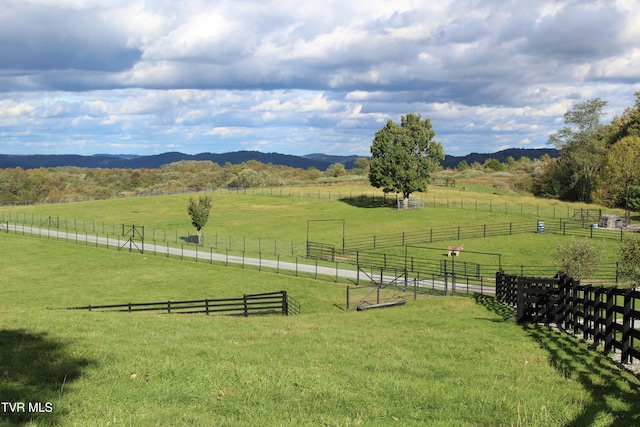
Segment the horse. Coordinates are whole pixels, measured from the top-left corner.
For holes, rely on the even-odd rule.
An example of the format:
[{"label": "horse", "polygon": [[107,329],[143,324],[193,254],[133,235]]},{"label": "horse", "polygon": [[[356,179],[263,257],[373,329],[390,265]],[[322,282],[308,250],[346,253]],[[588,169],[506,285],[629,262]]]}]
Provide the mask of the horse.
[{"label": "horse", "polygon": [[452,256],[452,253],[454,256],[458,256],[460,251],[461,251],[465,248],[463,248],[463,244],[459,244],[461,245],[453,246],[449,246],[448,248],[448,252],[447,256]]}]

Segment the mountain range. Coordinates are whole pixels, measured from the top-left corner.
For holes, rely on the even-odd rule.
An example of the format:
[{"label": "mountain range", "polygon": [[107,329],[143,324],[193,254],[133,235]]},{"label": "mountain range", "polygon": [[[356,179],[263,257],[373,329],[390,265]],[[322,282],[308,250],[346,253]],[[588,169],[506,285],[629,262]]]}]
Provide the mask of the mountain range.
[{"label": "mountain range", "polygon": [[[298,156],[275,153],[266,153],[255,151],[237,151],[219,154],[209,153],[203,153],[192,155],[176,152],[170,152],[154,155],[144,156],[123,154],[119,155],[98,154],[89,156],[75,155],[10,155],[0,154],[0,168],[12,168],[19,167],[23,169],[63,167],[110,168],[135,169],[145,168],[154,169],[172,163],[180,161],[209,161],[222,165],[227,163],[239,164],[252,160],[267,164],[279,165],[305,169],[314,167],[322,171],[326,170],[333,163],[343,163],[347,169],[353,168],[355,159],[364,156],[337,156],[318,153]],[[475,162],[483,163],[488,159],[493,158],[503,162],[510,156],[517,160],[524,156],[534,160],[546,154],[554,158],[559,156],[558,150],[552,149],[532,149],[514,148],[486,154],[474,153],[463,156],[451,156],[447,155],[441,165],[445,168],[455,168],[459,162],[464,160],[470,165]]]}]

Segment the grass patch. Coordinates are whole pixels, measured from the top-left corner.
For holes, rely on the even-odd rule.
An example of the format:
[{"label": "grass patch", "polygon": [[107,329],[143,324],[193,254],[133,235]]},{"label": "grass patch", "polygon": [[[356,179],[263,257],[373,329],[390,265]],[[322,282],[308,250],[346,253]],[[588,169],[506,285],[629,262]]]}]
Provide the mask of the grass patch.
[{"label": "grass patch", "polygon": [[[361,312],[339,310],[334,304],[343,302],[345,287],[334,283],[102,249],[2,233],[0,241],[4,261],[0,265],[0,284],[4,297],[0,305],[1,374],[0,395],[16,401],[52,402],[53,412],[38,414],[0,414],[3,425],[319,425],[342,426],[434,425],[439,426],[512,425],[542,426],[593,425],[636,425],[640,421],[632,406],[638,399],[638,380],[619,371],[609,359],[568,336],[537,328],[523,328],[506,319],[513,313],[489,299],[430,297],[401,307]],[[44,308],[100,303],[232,296],[284,289],[302,303],[302,316],[243,318],[166,314],[77,312]]]}]

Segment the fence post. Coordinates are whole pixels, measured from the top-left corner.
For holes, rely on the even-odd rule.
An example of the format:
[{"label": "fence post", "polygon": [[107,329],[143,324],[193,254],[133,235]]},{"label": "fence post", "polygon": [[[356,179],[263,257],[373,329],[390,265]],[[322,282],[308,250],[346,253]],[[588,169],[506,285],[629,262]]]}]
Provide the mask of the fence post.
[{"label": "fence post", "polygon": [[632,336],[631,334],[633,317],[631,293],[634,291],[631,289],[625,289],[624,294],[623,319],[622,330],[622,337],[621,341],[622,345],[621,363],[630,363],[630,352]]},{"label": "fence post", "polygon": [[[444,281],[443,292],[445,296],[448,295],[448,274],[445,269],[444,277]],[[435,274],[432,274],[432,288],[436,287],[435,286]]]},{"label": "fence post", "polygon": [[243,298],[244,314],[245,317],[248,317],[248,310],[247,299],[247,295],[245,294],[243,294]]},{"label": "fence post", "polygon": [[288,302],[287,293],[286,291],[282,291],[282,313],[284,316],[288,316]]},{"label": "fence post", "polygon": [[614,310],[615,292],[614,294],[615,289],[609,287],[606,291],[606,308],[605,331],[605,340],[604,351],[607,352],[611,350],[614,339],[614,332],[613,326],[615,323],[615,314]]},{"label": "fence post", "polygon": [[588,336],[589,324],[590,298],[590,294],[592,290],[592,285],[585,285],[583,291],[582,307],[583,321],[582,327],[583,339],[587,340]]},{"label": "fence post", "polygon": [[517,313],[516,318],[517,323],[520,323],[524,321],[524,315],[525,311],[524,302],[524,282],[520,279],[518,279],[517,282],[516,306]]}]

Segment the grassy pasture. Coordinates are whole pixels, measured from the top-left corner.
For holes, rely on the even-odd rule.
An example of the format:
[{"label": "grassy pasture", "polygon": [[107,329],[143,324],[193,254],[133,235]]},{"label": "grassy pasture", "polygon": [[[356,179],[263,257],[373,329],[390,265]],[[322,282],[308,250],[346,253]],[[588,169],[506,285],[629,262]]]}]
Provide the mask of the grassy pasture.
[{"label": "grassy pasture", "polygon": [[[555,215],[550,221],[558,222],[560,217],[572,214],[575,209],[600,207],[563,203],[509,193],[498,195],[484,191],[488,188],[477,186],[477,190],[460,191],[460,183],[457,188],[430,187],[429,193],[416,195],[425,198],[426,208],[400,212],[392,206],[380,206],[384,194],[366,185],[350,183],[342,185],[296,188],[260,189],[244,194],[230,193],[225,190],[214,194],[214,204],[209,222],[204,229],[205,246],[213,245],[219,251],[247,248],[248,252],[281,253],[285,255],[303,254],[307,237],[341,247],[343,223],[323,220],[344,220],[345,239],[386,235],[397,233],[470,227],[486,224],[506,224],[537,220],[535,213],[539,211]],[[189,198],[197,195],[172,195],[168,196],[129,198],[78,203],[9,207],[2,208],[2,217],[21,215],[27,221],[39,226],[42,218],[60,217],[60,228],[87,230],[114,236],[124,224],[144,225],[147,239],[174,246],[193,245],[195,231],[186,212]],[[462,239],[467,251],[502,253],[502,264],[552,266],[555,261],[555,242],[565,242],[571,238],[549,233],[539,235],[533,233],[480,239]],[[607,239],[604,243],[607,264],[613,264],[618,258],[618,242]],[[497,264],[495,257],[484,258],[466,253],[469,261]],[[443,248],[460,242],[452,240],[429,245]],[[402,248],[385,249],[385,253],[404,253]],[[434,257],[440,259],[442,254],[433,253]]]},{"label": "grassy pasture", "polygon": [[[513,312],[486,299],[432,297],[392,309],[344,312],[333,304],[341,304],[345,287],[333,283],[101,249],[31,237],[1,234],[0,241],[3,257],[0,274],[3,297],[0,307],[0,358],[3,368],[0,389],[4,401],[51,402],[53,411],[39,414],[0,414],[1,425],[295,425],[366,426],[408,425],[463,426],[636,425],[640,420],[634,406],[639,396],[640,382],[584,343],[541,327],[523,328],[505,319]],[[303,315],[292,317],[233,318],[198,315],[103,313],[44,309],[69,305],[229,296],[284,288],[302,303]]]},{"label": "grassy pasture", "polygon": [[[506,319],[514,313],[486,298],[432,297],[410,302],[401,307],[361,312],[344,312],[344,284],[116,251],[0,232],[0,288],[3,296],[0,305],[0,390],[1,401],[52,402],[51,414],[0,413],[0,425],[291,425],[364,426],[412,425],[455,426],[598,426],[639,425],[640,417],[634,405],[640,398],[640,380],[616,367],[610,360],[579,340],[541,327],[521,327]],[[404,212],[328,199],[215,193],[213,216],[207,230],[233,235],[305,241],[307,220],[345,218],[347,236],[364,236],[448,226],[523,220],[521,215],[443,207]],[[302,303],[303,315],[293,317],[228,318],[199,315],[134,314],[48,310],[44,307],[227,297],[284,289]],[[147,227],[190,229],[186,208],[188,194],[107,201],[9,208],[12,213],[67,217],[85,221],[143,224]],[[494,251],[508,243],[513,262],[549,262],[549,248],[559,236],[530,234],[465,242],[465,246]],[[317,233],[338,233],[331,224],[318,224]],[[337,191],[320,187],[312,191]]]}]

